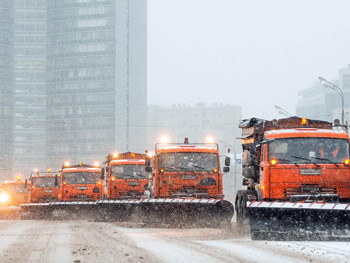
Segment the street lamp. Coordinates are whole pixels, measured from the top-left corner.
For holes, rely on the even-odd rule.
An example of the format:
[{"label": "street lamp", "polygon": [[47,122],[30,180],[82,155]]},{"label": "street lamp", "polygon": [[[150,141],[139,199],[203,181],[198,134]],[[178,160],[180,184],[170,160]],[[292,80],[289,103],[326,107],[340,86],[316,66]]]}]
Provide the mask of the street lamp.
[{"label": "street lamp", "polygon": [[342,89],[332,83],[321,77],[318,77],[321,83],[322,81],[327,82],[324,85],[324,87],[329,88],[335,91],[339,94],[340,94],[342,101],[342,114],[341,112],[342,118],[342,125],[344,125],[344,95]]},{"label": "street lamp", "polygon": [[276,105],[275,104],[275,108],[279,110],[280,110],[279,113],[280,114],[284,115],[288,117],[292,117],[293,115],[288,112],[280,107]]}]

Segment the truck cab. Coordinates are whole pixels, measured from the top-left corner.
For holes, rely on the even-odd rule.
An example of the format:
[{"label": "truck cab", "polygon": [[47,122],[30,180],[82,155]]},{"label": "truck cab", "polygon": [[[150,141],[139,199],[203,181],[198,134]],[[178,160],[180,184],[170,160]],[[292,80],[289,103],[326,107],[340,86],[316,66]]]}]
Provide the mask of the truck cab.
[{"label": "truck cab", "polygon": [[334,202],[339,202],[340,199],[345,200],[350,200],[350,184],[349,149],[349,139],[347,133],[341,131],[337,131],[313,128],[299,128],[276,131],[269,131],[265,133],[265,141],[262,147],[259,181],[258,187],[260,194],[259,200],[288,200],[293,202],[306,200],[312,195],[316,195],[323,200]]},{"label": "truck cab", "polygon": [[103,182],[104,176],[100,165],[96,164],[93,166],[81,163],[77,165],[71,165],[68,163],[64,163],[58,176],[61,182],[59,198],[60,201],[94,201],[102,199],[104,193],[104,189]]},{"label": "truck cab", "polygon": [[29,197],[31,203],[58,201],[58,197],[60,193],[60,183],[61,183],[58,179],[58,173],[52,173],[48,171],[49,172],[34,172],[31,174],[30,181],[31,182],[30,193]]},{"label": "truck cab", "polygon": [[295,117],[285,119],[266,121],[253,118],[242,122],[239,126],[242,128],[243,166],[244,183],[247,187],[248,200],[271,201],[315,201],[319,199],[323,201],[339,202],[339,200],[350,200],[350,183],[349,150],[349,137],[345,130],[338,128],[334,130],[332,124],[328,122]]},{"label": "truck cab", "polygon": [[6,181],[1,185],[0,190],[0,205],[3,206],[16,206],[21,204],[28,203],[29,201],[30,182],[26,182],[28,180],[22,181],[20,177],[17,177],[17,180],[10,181]]},{"label": "truck cab", "polygon": [[116,154],[118,153],[109,154],[106,158],[106,175],[107,191],[106,191],[108,199],[130,199],[139,198],[143,196],[145,192],[148,188],[148,174],[145,170],[145,162],[146,154],[135,153],[131,152],[127,152]]},{"label": "truck cab", "polygon": [[187,137],[184,143],[162,143],[156,144],[155,155],[153,158],[153,165],[154,167],[152,179],[152,192],[155,198],[160,198],[192,197],[195,198],[223,198],[222,177],[219,158],[218,145],[214,143],[189,143]]}]

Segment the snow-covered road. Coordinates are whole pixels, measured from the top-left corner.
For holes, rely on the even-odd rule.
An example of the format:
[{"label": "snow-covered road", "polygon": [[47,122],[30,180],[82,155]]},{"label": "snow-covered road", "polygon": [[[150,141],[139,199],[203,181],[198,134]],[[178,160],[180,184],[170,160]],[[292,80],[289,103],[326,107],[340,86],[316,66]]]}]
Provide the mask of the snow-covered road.
[{"label": "snow-covered road", "polygon": [[251,241],[249,236],[237,236],[233,231],[213,229],[176,229],[136,228],[122,227],[114,223],[100,223],[84,221],[5,221],[0,221],[0,262],[134,262],[270,262],[350,262],[350,243],[346,242],[279,242]]}]

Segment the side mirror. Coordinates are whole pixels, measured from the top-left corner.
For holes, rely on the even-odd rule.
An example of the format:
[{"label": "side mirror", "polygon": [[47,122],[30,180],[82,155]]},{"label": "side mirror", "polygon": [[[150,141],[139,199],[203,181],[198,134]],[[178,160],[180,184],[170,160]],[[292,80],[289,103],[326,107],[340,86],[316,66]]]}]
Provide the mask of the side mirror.
[{"label": "side mirror", "polygon": [[146,166],[145,169],[145,171],[149,173],[153,171],[151,170],[153,170],[151,166]]},{"label": "side mirror", "polygon": [[105,171],[103,167],[101,170],[101,180],[104,180],[105,178]]},{"label": "side mirror", "polygon": [[58,175],[56,173],[55,177],[55,181],[54,185],[57,186],[58,186]]},{"label": "side mirror", "polygon": [[225,166],[230,166],[230,157],[226,156],[228,157],[225,157]]},{"label": "side mirror", "polygon": [[230,167],[225,166],[224,168],[223,166],[223,172],[227,173],[228,172],[230,171]]},{"label": "side mirror", "polygon": [[151,158],[148,156],[146,156],[145,161],[145,165],[146,167],[150,167],[151,162]]},{"label": "side mirror", "polygon": [[27,188],[28,182],[27,178],[26,180],[25,178],[25,183],[24,187]]}]

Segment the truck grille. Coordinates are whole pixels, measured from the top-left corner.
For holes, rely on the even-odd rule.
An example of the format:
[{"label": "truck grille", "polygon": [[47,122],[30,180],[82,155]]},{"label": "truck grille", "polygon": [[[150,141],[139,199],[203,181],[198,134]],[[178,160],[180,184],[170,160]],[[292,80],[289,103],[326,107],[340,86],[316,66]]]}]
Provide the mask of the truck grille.
[{"label": "truck grille", "polygon": [[90,195],[78,195],[76,196],[71,196],[70,199],[72,201],[92,201],[96,200],[94,198],[94,196]]},{"label": "truck grille", "polygon": [[120,198],[123,199],[132,199],[139,198],[143,196],[143,192],[135,191],[129,191],[127,192],[120,192]]},{"label": "truck grille", "polygon": [[208,191],[204,189],[205,190],[201,190],[194,188],[196,187],[185,187],[181,189],[170,189],[170,197],[193,197],[198,198],[205,197],[209,197]]},{"label": "truck grille", "polygon": [[307,184],[303,185],[299,188],[286,188],[285,187],[284,192],[286,196],[304,194],[333,194],[337,193],[337,192],[336,188],[329,188],[321,187],[320,185],[312,184]]},{"label": "truck grille", "polygon": [[338,200],[339,200],[339,196],[337,193],[337,189],[335,188],[331,188],[321,187],[320,185],[314,184],[306,184],[304,185],[303,185],[299,188],[285,188],[284,191],[285,195],[291,202],[302,201],[323,201],[328,200],[332,202]]},{"label": "truck grille", "polygon": [[45,197],[40,197],[38,198],[38,202],[44,202],[42,203],[47,202],[51,202],[58,201],[58,198],[57,197],[47,196],[43,196]]}]

